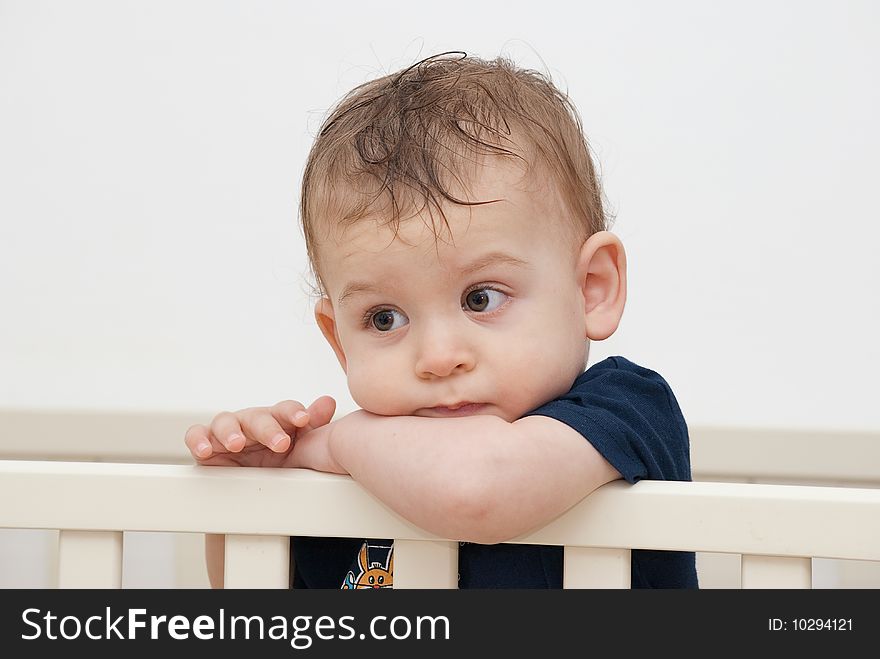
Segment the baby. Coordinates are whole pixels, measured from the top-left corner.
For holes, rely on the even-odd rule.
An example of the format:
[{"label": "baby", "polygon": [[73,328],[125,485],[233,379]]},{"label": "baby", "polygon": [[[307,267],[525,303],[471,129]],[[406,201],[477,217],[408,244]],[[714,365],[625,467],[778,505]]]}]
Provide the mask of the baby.
[{"label": "baby", "polygon": [[[199,464],[306,468],[349,475],[388,506],[417,526],[443,537],[459,540],[460,588],[561,588],[562,548],[502,543],[548,523],[603,484],[616,479],[690,480],[689,442],[686,424],[672,391],[661,375],[616,356],[587,367],[590,340],[607,339],[618,327],[626,299],[626,257],[620,240],[607,230],[601,191],[576,109],[546,77],[502,59],[490,61],[447,52],[355,88],[337,106],[324,123],[310,153],[302,182],[301,221],[319,293],[314,317],[344,371],[352,398],[362,408],[332,422],[336,401],[324,395],[307,407],[295,401],[216,415],[209,425],[195,425],[186,432],[186,444]],[[295,588],[385,587],[393,585],[393,543],[387,539],[292,538]],[[632,587],[697,587],[693,552],[632,552]],[[222,536],[209,536],[206,551],[212,585],[222,585]]]}]

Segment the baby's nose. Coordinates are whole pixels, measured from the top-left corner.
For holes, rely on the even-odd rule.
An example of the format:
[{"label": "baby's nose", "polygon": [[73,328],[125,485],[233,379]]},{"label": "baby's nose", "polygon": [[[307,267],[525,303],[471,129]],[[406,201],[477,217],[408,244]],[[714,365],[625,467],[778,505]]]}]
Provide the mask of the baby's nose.
[{"label": "baby's nose", "polygon": [[461,334],[449,331],[440,332],[436,329],[425,334],[420,344],[415,366],[417,375],[422,378],[445,377],[457,372],[466,372],[474,369],[476,358],[476,351]]}]

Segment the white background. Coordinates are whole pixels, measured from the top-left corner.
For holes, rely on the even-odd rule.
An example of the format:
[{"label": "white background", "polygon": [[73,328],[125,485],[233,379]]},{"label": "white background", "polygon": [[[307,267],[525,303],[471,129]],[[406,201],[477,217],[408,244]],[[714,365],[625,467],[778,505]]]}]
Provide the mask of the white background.
[{"label": "white background", "polygon": [[873,2],[433,2],[167,2],[1,2],[0,13],[0,408],[213,411],[332,394],[343,412],[352,408],[341,369],[313,322],[304,249],[296,214],[299,180],[310,143],[326,111],[351,87],[440,51],[460,49],[488,59],[500,54],[549,73],[580,109],[629,258],[629,300],[619,332],[593,347],[591,362],[619,353],[666,376],[690,424],[879,430],[880,316],[880,205],[878,201],[880,4]]}]

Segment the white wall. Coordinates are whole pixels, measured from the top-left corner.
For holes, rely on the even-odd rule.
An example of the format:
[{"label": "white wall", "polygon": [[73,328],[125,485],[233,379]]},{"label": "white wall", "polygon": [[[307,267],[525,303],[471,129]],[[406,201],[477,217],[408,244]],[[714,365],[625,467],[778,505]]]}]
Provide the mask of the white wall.
[{"label": "white wall", "polygon": [[620,353],[659,371],[670,381],[691,424],[748,425],[880,429],[876,376],[880,369],[880,284],[878,195],[880,7],[876,2],[460,2],[426,3],[340,0],[332,3],[179,1],[147,2],[1,0],[0,19],[0,407],[215,411],[331,393],[344,411],[352,407],[341,371],[311,319],[303,245],[296,220],[298,182],[308,147],[325,111],[350,87],[438,51],[463,49],[486,58],[505,53],[524,65],[548,70],[575,99],[596,152],[630,263],[630,297],[620,332],[593,347],[593,358]]}]

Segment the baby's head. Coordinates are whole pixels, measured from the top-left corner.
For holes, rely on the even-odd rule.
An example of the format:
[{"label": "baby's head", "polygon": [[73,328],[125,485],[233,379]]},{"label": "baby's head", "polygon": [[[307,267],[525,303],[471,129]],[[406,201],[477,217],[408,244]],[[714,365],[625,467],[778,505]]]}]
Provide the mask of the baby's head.
[{"label": "baby's head", "polygon": [[626,298],[625,254],[619,240],[607,231],[600,187],[578,117],[567,98],[544,77],[500,59],[489,62],[457,54],[432,57],[397,73],[364,84],[347,95],[326,119],[308,158],[302,186],[301,215],[308,253],[320,294],[315,310],[317,322],[345,370],[352,398],[361,408],[378,414],[434,416],[493,414],[509,421],[566,392],[586,365],[590,339],[603,340],[617,329]]}]

